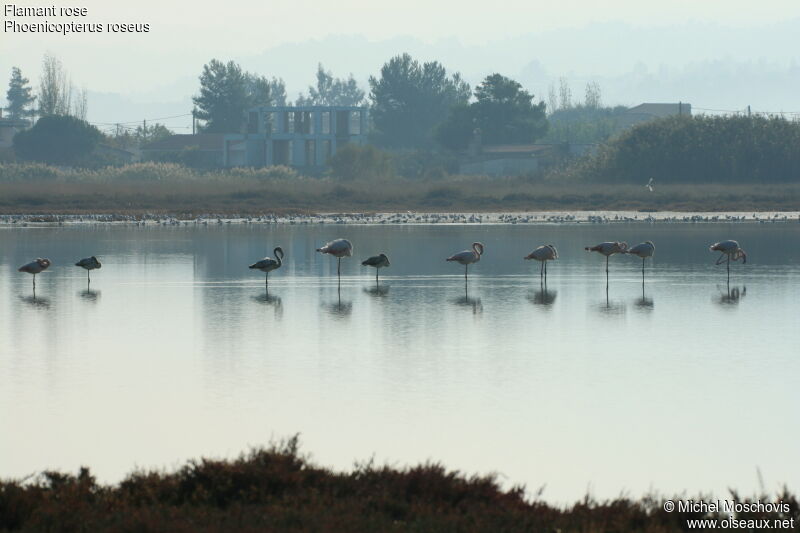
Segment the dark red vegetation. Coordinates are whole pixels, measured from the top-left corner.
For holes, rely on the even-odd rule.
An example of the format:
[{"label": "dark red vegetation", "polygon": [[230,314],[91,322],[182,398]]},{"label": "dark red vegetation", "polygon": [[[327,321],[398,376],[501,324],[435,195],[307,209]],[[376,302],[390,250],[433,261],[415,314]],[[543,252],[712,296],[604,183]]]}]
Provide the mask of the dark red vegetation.
[{"label": "dark red vegetation", "polygon": [[[369,531],[458,532],[678,532],[687,530],[686,520],[705,516],[662,511],[663,499],[649,496],[636,501],[625,497],[601,502],[587,497],[573,505],[561,508],[529,497],[521,486],[504,491],[493,476],[466,476],[433,463],[401,469],[369,463],[357,466],[349,473],[339,473],[313,465],[298,452],[297,437],[267,449],[257,449],[230,461],[204,459],[190,462],[174,473],[136,472],[114,486],[98,485],[88,469],[81,469],[77,476],[47,471],[29,481],[0,480],[0,531],[105,532],[201,532],[236,531],[365,532]],[[771,514],[767,517],[799,520],[797,498],[786,491],[770,501],[782,500],[790,505],[790,514]]]}]

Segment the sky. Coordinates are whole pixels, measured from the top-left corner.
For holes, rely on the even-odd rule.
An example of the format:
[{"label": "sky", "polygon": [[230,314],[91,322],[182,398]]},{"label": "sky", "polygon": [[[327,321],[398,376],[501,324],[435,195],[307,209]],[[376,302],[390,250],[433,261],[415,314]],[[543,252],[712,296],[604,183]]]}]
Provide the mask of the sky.
[{"label": "sky", "polygon": [[[606,1],[565,0],[546,2],[503,0],[490,3],[459,0],[386,2],[379,0],[298,0],[291,2],[242,0],[235,2],[141,0],[136,2],[85,0],[78,5],[88,7],[88,17],[47,19],[52,22],[149,23],[149,33],[62,35],[0,33],[0,76],[16,65],[36,85],[43,53],[58,55],[76,86],[89,90],[89,119],[108,122],[152,118],[185,110],[190,104],[202,65],[212,58],[235,59],[247,70],[285,78],[291,98],[312,81],[318,60],[337,75],[352,73],[363,85],[391,55],[408,51],[421,59],[440,59],[449,69],[461,71],[473,84],[495,70],[519,79],[533,92],[541,95],[558,76],[568,78],[578,95],[588,79],[601,80],[606,104],[628,104],[674,96],[660,88],[692,88],[670,99],[702,99],[705,106],[752,105],[797,110],[790,92],[779,86],[797,79],[798,50],[795,37],[800,31],[800,3],[795,0],[765,0],[758,2],[735,0]],[[730,72],[743,74],[750,87],[746,92],[725,90],[730,101],[718,102],[706,95],[716,84],[738,79]],[[764,86],[753,86],[752,76],[764,80]],[[17,6],[34,6],[38,3],[20,0]],[[35,22],[35,18],[15,19],[19,22]]]}]

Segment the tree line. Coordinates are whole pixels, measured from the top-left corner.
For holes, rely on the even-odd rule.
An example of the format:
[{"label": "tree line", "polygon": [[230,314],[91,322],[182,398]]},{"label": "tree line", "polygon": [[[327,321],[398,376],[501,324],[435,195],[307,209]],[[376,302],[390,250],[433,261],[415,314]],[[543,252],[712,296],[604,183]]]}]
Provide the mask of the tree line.
[{"label": "tree line", "polygon": [[611,183],[647,183],[651,177],[658,183],[796,183],[800,180],[800,123],[775,116],[683,116],[669,117],[638,125],[622,133],[601,147],[596,156],[579,162],[569,169],[568,175],[579,179]]}]

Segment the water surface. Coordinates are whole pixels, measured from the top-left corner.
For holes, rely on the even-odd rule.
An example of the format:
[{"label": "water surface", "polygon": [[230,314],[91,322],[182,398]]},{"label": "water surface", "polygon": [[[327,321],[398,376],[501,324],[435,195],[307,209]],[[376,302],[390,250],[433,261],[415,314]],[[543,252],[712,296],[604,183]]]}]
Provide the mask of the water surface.
[{"label": "water surface", "polygon": [[[300,431],[303,446],[319,463],[343,469],[371,457],[401,466],[431,459],[468,472],[499,472],[505,482],[545,488],[544,497],[554,501],[576,500],[589,491],[600,497],[647,492],[758,490],[757,467],[770,490],[785,482],[796,489],[800,481],[798,406],[800,323],[800,223],[685,224],[353,226],[240,225],[172,227],[93,226],[1,228],[0,237],[0,477],[24,476],[48,467],[71,470],[89,464],[102,481],[116,481],[137,466],[170,468],[199,455],[225,457]],[[657,249],[642,282],[640,259],[612,256],[607,291],[604,258],[582,248],[605,240],[654,241]],[[730,281],[707,245],[736,237],[748,253],[748,264],[733,264]],[[313,252],[320,243],[343,236],[354,242],[356,258],[343,260],[341,286],[336,282],[336,260]],[[443,260],[478,239],[486,245],[486,255],[471,271],[466,290],[461,267]],[[550,265],[547,286],[540,283],[538,265],[521,260],[535,245],[554,243],[562,257]],[[267,293],[263,275],[246,267],[279,245],[287,252],[285,266],[271,275]],[[15,269],[37,256],[49,257],[55,265],[38,277],[35,298],[29,276]],[[373,271],[360,266],[360,259],[382,251],[392,259],[376,288]],[[103,263],[87,290],[86,273],[71,264],[94,253]]]}]

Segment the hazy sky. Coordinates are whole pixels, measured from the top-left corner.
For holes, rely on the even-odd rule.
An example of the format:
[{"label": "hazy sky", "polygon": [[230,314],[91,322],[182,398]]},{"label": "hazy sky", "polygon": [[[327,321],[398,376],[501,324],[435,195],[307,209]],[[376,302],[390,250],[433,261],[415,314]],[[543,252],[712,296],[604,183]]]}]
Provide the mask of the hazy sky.
[{"label": "hazy sky", "polygon": [[[480,76],[503,66],[511,77],[520,73],[533,60],[539,61],[549,73],[604,76],[618,75],[640,63],[652,69],[686,66],[699,59],[739,59],[787,64],[798,55],[796,44],[768,41],[772,26],[800,19],[800,3],[796,0],[672,0],[661,2],[634,0],[533,2],[529,0],[474,1],[464,0],[410,0],[390,2],[378,0],[296,0],[292,2],[245,0],[235,2],[140,0],[136,2],[85,0],[79,4],[89,8],[89,15],[80,22],[145,22],[151,25],[150,33],[134,35],[61,35],[0,33],[0,82],[4,88],[11,66],[18,66],[36,84],[42,55],[49,50],[59,56],[76,84],[92,91],[128,95],[144,94],[167,101],[186,100],[204,63],[213,57],[239,60],[245,68],[286,78],[291,97],[312,80],[316,62],[311,53],[297,57],[307,75],[307,82],[277,69],[292,70],[294,48],[312,50],[314,43],[331,36],[361,37],[378,43],[397,38],[397,50],[384,46],[379,49],[399,53],[409,43],[416,43],[415,53],[425,56],[425,45],[451,69]],[[353,72],[361,82],[379,69],[381,60],[345,47],[343,54],[319,57],[338,74]],[[658,29],[665,38],[644,48],[624,32],[617,36],[588,31],[584,41],[580,29],[603,23],[623,23],[628,30]],[[714,27],[725,41],[693,42],[690,50],[678,37],[674,43],[664,31],[675,26],[702,36],[705,27]],[[572,36],[568,42],[553,40],[559,45],[532,49],[521,38],[558,34],[567,31]],[[767,39],[751,33],[739,40],[736,33],[761,28]],[[482,44],[498,52],[480,57]],[[285,50],[289,57],[268,56],[275,49]],[[18,5],[32,6],[40,3],[21,0]],[[603,42],[593,42],[588,38],[599,35]],[[609,52],[598,56],[597,51],[605,49]]]}]

